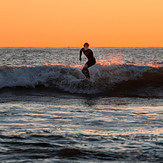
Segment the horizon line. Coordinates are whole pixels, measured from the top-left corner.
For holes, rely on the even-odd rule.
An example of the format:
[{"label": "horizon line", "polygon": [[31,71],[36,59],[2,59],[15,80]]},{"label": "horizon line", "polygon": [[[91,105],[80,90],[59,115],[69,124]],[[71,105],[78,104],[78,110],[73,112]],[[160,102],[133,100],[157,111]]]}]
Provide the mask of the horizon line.
[{"label": "horizon line", "polygon": [[[41,46],[43,47],[39,46],[38,47],[36,46],[19,46],[21,47],[17,46],[3,46],[1,47],[0,45],[0,48],[80,48],[84,46],[77,47],[79,46],[74,47],[76,46],[65,46],[61,47],[63,46],[57,47],[53,46],[55,47],[49,46]],[[163,48],[163,46],[161,47],[162,46],[155,47],[157,46],[123,46],[125,47],[117,46],[118,47],[114,46],[112,47],[106,46],[100,46],[102,47],[98,46],[100,47],[90,46],[90,48]]]}]

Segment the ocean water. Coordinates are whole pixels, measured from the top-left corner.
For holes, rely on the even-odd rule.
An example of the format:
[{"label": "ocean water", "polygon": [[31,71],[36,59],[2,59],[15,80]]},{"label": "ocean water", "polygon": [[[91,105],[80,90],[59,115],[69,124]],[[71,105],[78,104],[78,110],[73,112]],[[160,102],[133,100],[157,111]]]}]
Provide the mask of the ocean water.
[{"label": "ocean water", "polygon": [[90,73],[91,79],[87,80],[81,72],[81,70],[87,60],[83,54],[82,64],[79,60],[79,52],[80,48],[0,48],[0,54],[1,58],[0,63],[0,162],[5,163],[19,163],[30,162],[34,163],[45,162],[81,163],[90,162],[156,162],[160,163],[163,162],[163,56],[163,48],[92,48],[97,62],[98,63],[90,68]]}]

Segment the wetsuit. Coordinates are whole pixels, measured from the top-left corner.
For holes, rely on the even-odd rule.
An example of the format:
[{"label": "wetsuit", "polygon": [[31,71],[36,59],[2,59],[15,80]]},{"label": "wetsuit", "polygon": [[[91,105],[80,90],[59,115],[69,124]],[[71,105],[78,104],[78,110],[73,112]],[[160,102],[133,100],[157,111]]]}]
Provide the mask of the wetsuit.
[{"label": "wetsuit", "polygon": [[88,68],[87,68],[83,68],[82,71],[84,75],[88,78],[90,77],[89,72],[89,70],[87,69],[96,63],[96,60],[93,55],[93,51],[91,49],[85,50],[83,47],[80,51],[80,59],[81,61],[82,51],[88,59],[89,60],[85,63],[88,65]]}]

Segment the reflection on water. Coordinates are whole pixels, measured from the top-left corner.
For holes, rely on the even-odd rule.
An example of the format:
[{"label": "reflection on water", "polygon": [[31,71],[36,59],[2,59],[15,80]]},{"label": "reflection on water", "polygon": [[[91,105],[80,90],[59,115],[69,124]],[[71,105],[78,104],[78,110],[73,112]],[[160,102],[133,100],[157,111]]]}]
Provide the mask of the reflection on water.
[{"label": "reflection on water", "polygon": [[89,98],[89,97],[84,100],[84,105],[89,106],[87,107],[91,107],[97,104],[98,103],[98,99],[96,98]]},{"label": "reflection on water", "polygon": [[[37,162],[42,161],[46,162],[59,161],[63,162],[74,161],[82,162],[94,160],[95,162],[120,161],[131,162],[133,159],[137,161],[148,161],[159,162],[162,160],[163,140],[163,110],[163,101],[160,99],[122,98],[93,98],[73,97],[64,96],[64,98],[49,97],[50,101],[45,96],[38,97],[34,96],[29,100],[27,95],[24,98],[28,99],[28,102],[23,100],[18,102],[9,102],[0,104],[0,153],[1,153],[0,158],[3,161],[7,160],[13,162],[17,160],[16,162],[26,160],[30,162]],[[155,106],[151,106],[154,102]]]}]

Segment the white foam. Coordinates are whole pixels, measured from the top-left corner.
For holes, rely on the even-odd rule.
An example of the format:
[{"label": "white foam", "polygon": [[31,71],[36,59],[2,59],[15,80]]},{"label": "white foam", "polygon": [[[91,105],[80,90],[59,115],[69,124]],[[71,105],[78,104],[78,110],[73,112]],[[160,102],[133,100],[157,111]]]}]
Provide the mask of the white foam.
[{"label": "white foam", "polygon": [[28,67],[22,66],[24,67],[17,67],[13,68],[11,67],[1,68],[0,71],[0,88],[9,87],[14,87],[18,86],[27,87],[31,87],[35,88],[38,85],[43,85],[46,87],[53,87],[61,90],[66,91],[73,93],[86,93],[90,94],[95,93],[99,93],[107,88],[111,88],[113,84],[123,81],[132,80],[136,80],[136,79],[141,77],[142,73],[150,71],[156,71],[156,70],[150,67],[145,66],[143,67],[131,65],[104,65],[96,64],[96,65],[90,68],[89,71],[90,69],[91,80],[86,80],[79,67],[70,67],[59,65],[55,65],[51,66],[51,65],[44,66]]}]

